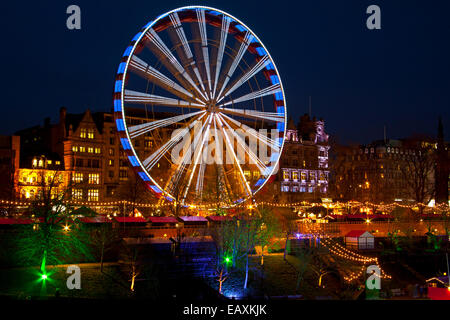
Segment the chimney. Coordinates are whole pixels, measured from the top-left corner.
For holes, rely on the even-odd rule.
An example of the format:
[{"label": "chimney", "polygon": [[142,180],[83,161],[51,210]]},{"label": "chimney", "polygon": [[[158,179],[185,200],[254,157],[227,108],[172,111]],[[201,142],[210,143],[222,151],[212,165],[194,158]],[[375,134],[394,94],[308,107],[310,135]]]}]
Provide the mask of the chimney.
[{"label": "chimney", "polygon": [[59,124],[60,136],[63,140],[66,136],[66,119],[67,111],[65,107],[61,107],[60,109]]}]

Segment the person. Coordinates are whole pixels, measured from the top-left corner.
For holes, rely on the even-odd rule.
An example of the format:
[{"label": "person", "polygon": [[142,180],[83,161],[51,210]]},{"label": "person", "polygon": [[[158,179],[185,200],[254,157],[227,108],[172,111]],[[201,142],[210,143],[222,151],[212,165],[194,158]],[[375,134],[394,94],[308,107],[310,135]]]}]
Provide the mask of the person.
[{"label": "person", "polygon": [[419,288],[419,294],[420,298],[423,298],[424,290],[424,288],[422,284]]},{"label": "person", "polygon": [[428,298],[428,287],[426,283],[424,286],[424,298]]}]

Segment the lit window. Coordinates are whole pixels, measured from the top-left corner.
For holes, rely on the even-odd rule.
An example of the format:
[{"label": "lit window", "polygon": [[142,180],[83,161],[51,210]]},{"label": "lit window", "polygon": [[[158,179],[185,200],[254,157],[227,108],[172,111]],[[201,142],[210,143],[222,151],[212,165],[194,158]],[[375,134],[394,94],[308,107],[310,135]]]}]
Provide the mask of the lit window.
[{"label": "lit window", "polygon": [[153,146],[153,141],[151,140],[145,140],[144,143],[144,147],[147,148],[152,148]]},{"label": "lit window", "polygon": [[40,167],[43,167],[43,161],[41,158],[38,163],[39,168]]},{"label": "lit window", "polygon": [[89,189],[88,192],[88,201],[98,201],[99,194],[99,190],[97,189]]},{"label": "lit window", "polygon": [[298,180],[298,172],[294,171],[293,174],[293,180]]},{"label": "lit window", "polygon": [[82,182],[83,180],[83,173],[74,173],[72,177],[73,182],[78,183]]},{"label": "lit window", "polygon": [[112,156],[114,155],[114,149],[113,148],[109,148],[109,155]]},{"label": "lit window", "polygon": [[79,148],[80,152],[85,152],[85,147],[84,146],[80,146]]},{"label": "lit window", "polygon": [[309,177],[310,175],[310,181],[315,181],[316,176],[315,173],[316,172],[310,172]]},{"label": "lit window", "polygon": [[90,184],[99,184],[99,179],[100,175],[96,173],[90,173],[88,177],[89,183]]},{"label": "lit window", "polygon": [[86,128],[81,128],[80,133],[80,138],[86,138],[86,134],[87,134]]},{"label": "lit window", "polygon": [[37,159],[33,159],[32,165],[34,166],[32,167],[36,167],[37,165]]},{"label": "lit window", "polygon": [[78,146],[73,146],[72,149],[73,152],[78,152]]},{"label": "lit window", "polygon": [[101,148],[95,148],[95,152],[96,154],[100,154],[101,152]]},{"label": "lit window", "polygon": [[55,163],[56,165],[60,165],[60,161],[55,161]]},{"label": "lit window", "polygon": [[284,171],[283,174],[283,179],[285,180],[289,180],[289,172],[288,171]]},{"label": "lit window", "polygon": [[52,164],[52,160],[47,160],[47,164],[51,165]]},{"label": "lit window", "polygon": [[109,166],[114,166],[114,160],[113,159],[109,159],[108,162]]},{"label": "lit window", "polygon": [[302,181],[306,181],[307,177],[306,173],[305,172],[301,172],[301,179]]},{"label": "lit window", "polygon": [[94,139],[94,130],[93,128],[89,128],[88,131],[88,138],[90,139]]},{"label": "lit window", "polygon": [[75,200],[82,200],[83,198],[83,190],[81,189],[72,189],[72,198]]},{"label": "lit window", "polygon": [[246,170],[244,171],[244,175],[248,180],[251,176],[251,175],[250,171]]},{"label": "lit window", "polygon": [[122,180],[127,180],[128,176],[128,170],[120,170],[119,173],[119,179]]},{"label": "lit window", "polygon": [[88,147],[88,153],[93,153],[94,152],[94,148],[92,147]]}]

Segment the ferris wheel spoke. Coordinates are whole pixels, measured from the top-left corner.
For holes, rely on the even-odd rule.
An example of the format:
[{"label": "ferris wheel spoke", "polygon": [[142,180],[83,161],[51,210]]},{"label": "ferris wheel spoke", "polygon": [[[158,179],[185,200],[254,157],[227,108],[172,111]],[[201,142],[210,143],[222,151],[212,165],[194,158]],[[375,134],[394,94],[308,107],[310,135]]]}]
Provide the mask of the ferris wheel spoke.
[{"label": "ferris wheel spoke", "polygon": [[[228,149],[233,157],[235,166],[237,167],[242,181],[243,182],[245,191],[249,197],[252,193],[252,192],[241,167],[239,161],[235,152],[234,153],[234,148],[226,131],[227,130],[223,130],[223,132]],[[220,126],[223,127],[223,124],[220,118],[220,117],[217,116],[216,118]]]},{"label": "ferris wheel spoke", "polygon": [[154,82],[161,87],[169,91],[179,97],[183,99],[187,97],[191,99],[195,99],[198,103],[204,103],[190,92],[160,72],[149,65],[144,61],[136,56],[133,56],[130,62],[130,66],[131,70],[137,73]]},{"label": "ferris wheel spoke", "polygon": [[205,106],[204,104],[189,102],[188,101],[171,98],[150,94],[135,91],[131,90],[125,90],[125,94],[124,101],[128,103],[147,104],[151,103],[163,106],[185,107],[196,108],[204,108]]},{"label": "ferris wheel spoke", "polygon": [[227,120],[243,130],[248,133],[259,141],[265,144],[276,152],[279,152],[280,147],[281,149],[281,144],[275,140],[270,138],[267,136],[260,133],[254,129],[249,127],[246,125],[230,117],[225,114],[221,114],[222,120]]},{"label": "ferris wheel spoke", "polygon": [[[236,140],[246,153],[251,161],[257,166],[261,174],[265,174],[267,170],[267,168],[263,161],[259,159],[259,158],[249,147],[246,143],[244,139],[232,129],[230,125],[225,121],[222,122],[225,124],[236,139]],[[223,120],[220,115],[218,116]]]},{"label": "ferris wheel spoke", "polygon": [[212,96],[212,92],[211,77],[210,63],[209,59],[208,44],[206,26],[205,12],[202,10],[197,9],[196,11],[199,27],[201,39],[201,45],[203,57],[207,78],[209,90],[209,96]]},{"label": "ferris wheel spoke", "polygon": [[187,59],[188,63],[193,70],[196,77],[204,93],[206,91],[203,84],[199,71],[196,65],[192,51],[189,46],[185,33],[178,15],[177,12],[175,12],[171,14],[170,13],[169,17],[175,30],[180,41],[183,47],[185,55]]},{"label": "ferris wheel spoke", "polygon": [[203,110],[196,112],[190,113],[183,115],[176,116],[160,120],[153,121],[148,123],[137,125],[132,126],[127,129],[130,135],[130,138],[134,138],[158,128],[165,127],[194,116],[207,112]]},{"label": "ferris wheel spoke", "polygon": [[223,91],[228,83],[230,79],[233,75],[242,58],[247,50],[251,42],[254,37],[251,33],[247,31],[239,50],[234,59],[231,65],[219,92],[218,97],[221,97]]},{"label": "ferris wheel spoke", "polygon": [[275,84],[273,85],[255,92],[253,92],[232,100],[225,103],[220,104],[219,107],[223,107],[228,105],[255,99],[265,96],[281,92],[281,85],[279,84]]},{"label": "ferris wheel spoke", "polygon": [[284,114],[281,114],[273,112],[267,112],[245,109],[241,109],[223,108],[223,107],[219,109],[222,113],[230,114],[240,116],[246,118],[262,119],[275,122],[283,122],[284,120]]},{"label": "ferris wheel spoke", "polygon": [[203,131],[206,125],[206,121],[204,122],[201,129],[194,137],[192,145],[190,140],[186,141],[183,147],[183,150],[187,150],[183,155],[181,162],[175,170],[175,172],[172,176],[169,187],[168,187],[171,193],[177,189],[180,179],[185,168],[188,163],[192,158],[192,154],[191,150],[192,146],[194,149],[198,144],[200,139],[201,139]]},{"label": "ferris wheel spoke", "polygon": [[194,160],[188,182],[183,195],[183,201],[184,201],[188,192],[189,191],[192,180],[200,160],[204,160],[201,158],[204,145],[207,143],[209,137],[209,133],[212,117],[213,119],[213,114],[210,114],[206,120],[205,122],[206,126],[206,128],[201,142],[197,147],[194,154]]},{"label": "ferris wheel spoke", "polygon": [[[165,154],[170,150],[187,134],[189,134],[189,130],[196,124],[196,121],[193,121],[189,126],[182,129],[176,134],[170,138],[167,142],[162,145],[158,150],[143,161],[143,165],[147,170],[151,170],[154,165],[158,163]],[[198,120],[200,120],[204,115],[204,114],[197,119]]]},{"label": "ferris wheel spoke", "polygon": [[216,95],[216,91],[223,58],[228,31],[231,20],[227,17],[223,17],[221,31],[221,35],[220,42],[217,54],[217,57],[215,73],[215,78],[213,94],[214,99]]},{"label": "ferris wheel spoke", "polygon": [[[218,97],[217,102],[218,103],[237,89],[243,84],[260,72],[266,65],[270,63],[270,59],[267,55],[263,57],[255,64],[255,65],[244,73],[240,78],[236,80],[232,86],[228,89],[223,90],[224,94]],[[225,88],[225,84],[223,87]]]},{"label": "ferris wheel spoke", "polygon": [[[153,43],[157,50],[163,54],[170,63],[170,65],[167,65],[169,70],[174,67],[176,71],[183,76],[183,77],[200,96],[205,100],[207,100],[206,95],[205,97],[202,91],[201,91],[187,72],[158,35],[152,28],[145,35],[148,40]],[[164,64],[164,59],[163,62]]]},{"label": "ferris wheel spoke", "polygon": [[205,167],[206,169],[206,164],[202,163],[200,165],[199,172],[197,177],[196,188],[196,192],[200,200],[201,199],[202,199],[203,186]]}]

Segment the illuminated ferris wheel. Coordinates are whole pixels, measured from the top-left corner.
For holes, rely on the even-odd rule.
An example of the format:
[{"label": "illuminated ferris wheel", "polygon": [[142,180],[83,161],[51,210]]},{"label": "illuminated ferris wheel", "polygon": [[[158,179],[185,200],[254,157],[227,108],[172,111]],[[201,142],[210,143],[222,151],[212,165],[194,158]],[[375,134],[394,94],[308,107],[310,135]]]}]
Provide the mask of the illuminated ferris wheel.
[{"label": "illuminated ferris wheel", "polygon": [[137,33],[125,51],[117,72],[114,91],[114,115],[122,146],[132,165],[151,190],[170,201],[176,200],[185,205],[215,203],[231,205],[244,201],[259,191],[276,171],[284,142],[286,123],[286,104],[282,83],[275,64],[268,51],[258,37],[243,23],[236,18],[218,9],[200,6],[189,6],[170,11],[150,22]]}]

